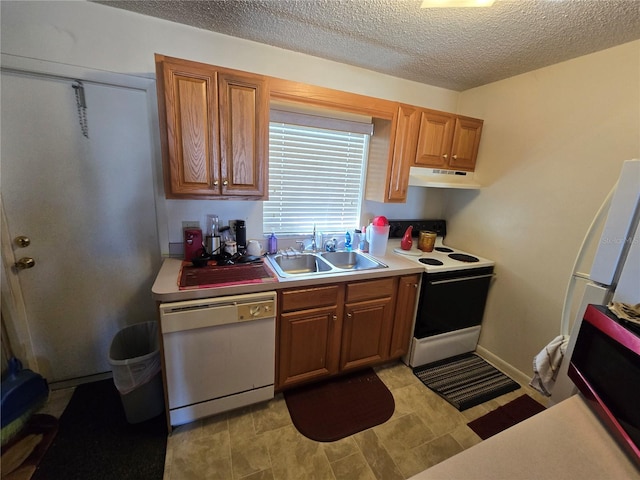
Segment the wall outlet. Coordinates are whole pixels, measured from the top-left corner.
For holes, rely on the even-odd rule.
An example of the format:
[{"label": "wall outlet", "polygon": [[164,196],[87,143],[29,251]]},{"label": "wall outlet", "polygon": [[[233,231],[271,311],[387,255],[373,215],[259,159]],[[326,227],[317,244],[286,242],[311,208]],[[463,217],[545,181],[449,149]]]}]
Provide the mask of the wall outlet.
[{"label": "wall outlet", "polygon": [[185,229],[196,228],[200,228],[200,222],[198,221],[182,221],[182,226],[183,232]]}]

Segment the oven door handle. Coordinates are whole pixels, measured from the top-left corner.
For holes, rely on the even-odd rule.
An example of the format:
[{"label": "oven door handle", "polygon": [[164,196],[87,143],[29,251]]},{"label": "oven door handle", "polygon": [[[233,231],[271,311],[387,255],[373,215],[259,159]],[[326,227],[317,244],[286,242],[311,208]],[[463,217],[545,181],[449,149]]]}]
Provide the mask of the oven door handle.
[{"label": "oven door handle", "polygon": [[467,277],[457,278],[453,279],[433,281],[429,281],[429,284],[434,285],[457,282],[473,280],[485,278],[489,278],[494,276],[494,274],[484,274],[486,275],[482,275]]}]

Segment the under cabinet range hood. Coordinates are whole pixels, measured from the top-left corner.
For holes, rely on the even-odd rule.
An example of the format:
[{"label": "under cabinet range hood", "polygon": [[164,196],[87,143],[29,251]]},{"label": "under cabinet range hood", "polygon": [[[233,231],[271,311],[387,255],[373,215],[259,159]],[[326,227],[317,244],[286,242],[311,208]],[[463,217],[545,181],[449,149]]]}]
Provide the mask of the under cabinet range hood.
[{"label": "under cabinet range hood", "polygon": [[474,179],[474,173],[463,171],[439,169],[419,167],[410,167],[409,186],[416,186],[442,188],[473,189],[478,189],[482,187]]}]

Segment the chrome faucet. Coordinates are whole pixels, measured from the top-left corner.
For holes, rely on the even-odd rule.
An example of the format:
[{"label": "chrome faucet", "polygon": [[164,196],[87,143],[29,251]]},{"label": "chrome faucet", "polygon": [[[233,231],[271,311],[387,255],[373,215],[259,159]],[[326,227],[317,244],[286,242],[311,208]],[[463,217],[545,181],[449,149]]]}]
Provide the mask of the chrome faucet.
[{"label": "chrome faucet", "polygon": [[314,253],[317,252],[316,235],[316,226],[314,222],[313,229],[311,245],[311,249]]}]

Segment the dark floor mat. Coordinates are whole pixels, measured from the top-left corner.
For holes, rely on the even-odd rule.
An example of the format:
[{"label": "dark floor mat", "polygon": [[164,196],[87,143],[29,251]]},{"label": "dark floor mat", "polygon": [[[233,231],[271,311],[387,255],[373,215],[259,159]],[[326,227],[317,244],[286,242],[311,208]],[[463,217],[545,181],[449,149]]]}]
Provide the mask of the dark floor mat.
[{"label": "dark floor mat", "polygon": [[465,410],[479,404],[520,388],[519,384],[514,381],[474,353],[468,353],[414,368],[413,372],[424,384],[461,411]]},{"label": "dark floor mat", "polygon": [[166,420],[164,414],[137,424],[127,423],[119,394],[114,385],[113,380],[110,379],[78,386],[59,421],[58,433],[35,471],[32,480],[76,479],[91,480],[104,479],[159,480],[163,478],[167,436]]},{"label": "dark floor mat", "polygon": [[319,383],[286,391],[284,395],[293,423],[302,434],[315,441],[326,442],[335,441],[384,422],[390,418],[396,407],[392,394],[371,368],[360,372],[340,377]]},{"label": "dark floor mat", "polygon": [[510,402],[473,421],[468,423],[468,426],[479,436],[484,440],[532,416],[545,410],[545,407],[532,398],[525,394]]}]

